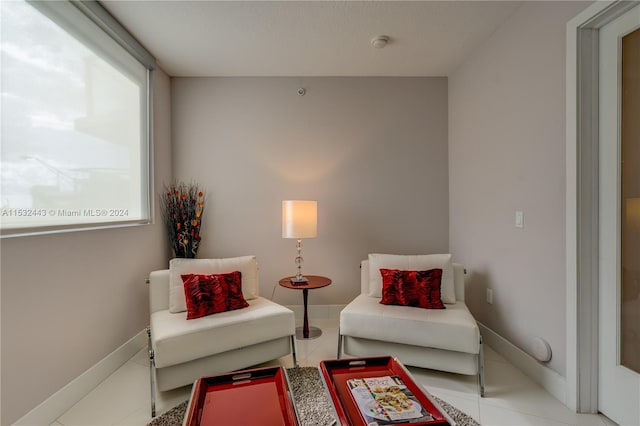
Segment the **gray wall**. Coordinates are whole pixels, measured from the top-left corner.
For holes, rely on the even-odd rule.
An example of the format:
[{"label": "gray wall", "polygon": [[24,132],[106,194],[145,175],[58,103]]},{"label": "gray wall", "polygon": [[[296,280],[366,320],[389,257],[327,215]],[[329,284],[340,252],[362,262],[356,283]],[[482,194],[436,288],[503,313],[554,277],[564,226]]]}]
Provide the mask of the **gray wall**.
[{"label": "gray wall", "polygon": [[[203,242],[199,257],[219,257],[256,254],[259,262],[261,294],[283,304],[302,304],[301,293],[276,286],[280,278],[294,273],[295,241],[281,238],[281,201],[287,199],[318,199],[318,238],[303,240],[304,272],[332,277],[333,285],[310,292],[310,304],[347,304],[359,291],[359,262],[370,252],[423,253],[448,252],[447,78],[173,78],[172,83],[172,106],[173,164],[175,176],[186,181],[195,180],[205,187],[209,197],[204,218]],[[305,97],[295,94],[298,87],[307,88]]]},{"label": "gray wall", "polygon": [[[507,22],[449,78],[450,247],[455,258],[466,265],[469,271],[467,291],[470,308],[477,319],[525,351],[530,351],[531,338],[539,335],[550,343],[554,355],[548,366],[560,374],[565,375],[566,296],[565,273],[565,24],[589,3],[575,2],[529,2],[522,5]],[[524,211],[524,229],[514,227],[515,210]],[[485,303],[485,289],[493,288],[494,305]]]},{"label": "gray wall", "polygon": [[[2,410],[1,425],[11,424],[142,330],[148,323],[148,294],[144,279],[151,270],[167,267],[167,246],[163,225],[156,225],[5,239],[1,240],[1,284]],[[153,84],[154,90],[155,180],[170,179],[170,79],[161,71],[155,71]]]}]

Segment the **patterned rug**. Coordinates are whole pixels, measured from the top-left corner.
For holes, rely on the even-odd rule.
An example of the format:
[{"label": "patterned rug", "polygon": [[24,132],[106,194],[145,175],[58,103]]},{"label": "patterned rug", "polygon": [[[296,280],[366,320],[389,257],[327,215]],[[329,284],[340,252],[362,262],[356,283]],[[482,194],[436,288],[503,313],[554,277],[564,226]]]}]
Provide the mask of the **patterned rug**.
[{"label": "patterned rug", "polygon": [[[334,418],[330,415],[331,410],[318,370],[315,366],[287,369],[292,394],[296,402],[299,419],[301,426],[328,426],[334,424]],[[147,426],[181,426],[183,421],[188,402],[185,401],[151,422]],[[442,400],[435,397],[442,407],[459,426],[481,426],[474,419]]]}]

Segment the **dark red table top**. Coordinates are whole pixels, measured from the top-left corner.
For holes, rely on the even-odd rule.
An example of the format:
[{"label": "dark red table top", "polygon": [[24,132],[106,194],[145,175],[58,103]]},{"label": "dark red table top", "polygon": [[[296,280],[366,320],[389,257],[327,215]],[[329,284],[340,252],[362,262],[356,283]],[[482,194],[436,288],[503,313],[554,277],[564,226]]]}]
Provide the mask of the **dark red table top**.
[{"label": "dark red table top", "polygon": [[281,286],[292,289],[314,289],[328,286],[332,283],[331,279],[323,276],[307,275],[303,276],[309,280],[309,282],[302,284],[295,284],[290,281],[293,277],[286,277],[280,280],[279,283]]}]

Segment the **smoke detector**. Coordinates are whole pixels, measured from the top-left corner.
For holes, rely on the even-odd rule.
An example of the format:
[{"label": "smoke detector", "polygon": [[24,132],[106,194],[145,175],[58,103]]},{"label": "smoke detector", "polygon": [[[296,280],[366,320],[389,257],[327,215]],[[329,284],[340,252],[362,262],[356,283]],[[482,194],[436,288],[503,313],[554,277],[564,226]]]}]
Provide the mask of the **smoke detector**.
[{"label": "smoke detector", "polygon": [[380,35],[375,37],[371,40],[371,45],[372,43],[373,47],[378,48],[380,49],[385,47],[390,40],[389,36],[384,35]]}]

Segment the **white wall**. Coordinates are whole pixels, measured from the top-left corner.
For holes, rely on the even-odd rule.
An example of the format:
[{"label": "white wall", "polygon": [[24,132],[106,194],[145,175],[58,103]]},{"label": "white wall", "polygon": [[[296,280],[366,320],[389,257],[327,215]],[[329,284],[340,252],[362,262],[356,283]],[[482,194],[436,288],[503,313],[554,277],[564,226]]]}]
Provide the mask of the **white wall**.
[{"label": "white wall", "polygon": [[[310,292],[310,304],[347,304],[359,291],[359,262],[370,252],[429,253],[448,251],[447,94],[447,78],[173,78],[172,83],[173,164],[175,176],[187,181],[193,179],[206,188],[209,197],[204,218],[203,242],[199,257],[221,257],[248,254],[257,254],[260,267],[261,294],[276,301],[283,304],[301,304],[301,293],[276,286],[279,278],[294,274],[295,241],[281,238],[281,200],[298,198],[318,200],[319,236],[303,242],[305,261],[302,272],[332,277],[333,285]],[[305,97],[295,94],[299,86],[307,89]]]},{"label": "white wall", "polygon": [[[11,424],[142,330],[148,323],[148,293],[144,280],[151,270],[167,267],[168,254],[164,227],[160,223],[147,226],[1,239],[1,262],[2,308],[1,312],[2,374],[2,425]],[[154,148],[155,180],[170,179],[170,79],[159,69],[153,74],[154,106]]]},{"label": "white wall", "polygon": [[[522,349],[530,352],[531,338],[539,335],[550,343],[554,355],[548,366],[560,374],[565,375],[566,298],[565,269],[565,23],[589,4],[585,2],[528,2],[523,4],[487,42],[449,77],[450,246],[455,258],[465,264],[470,274],[467,281],[468,304],[477,319]],[[515,210],[524,211],[524,229],[514,227]],[[488,287],[493,289],[494,305],[485,303],[485,292]]]}]

